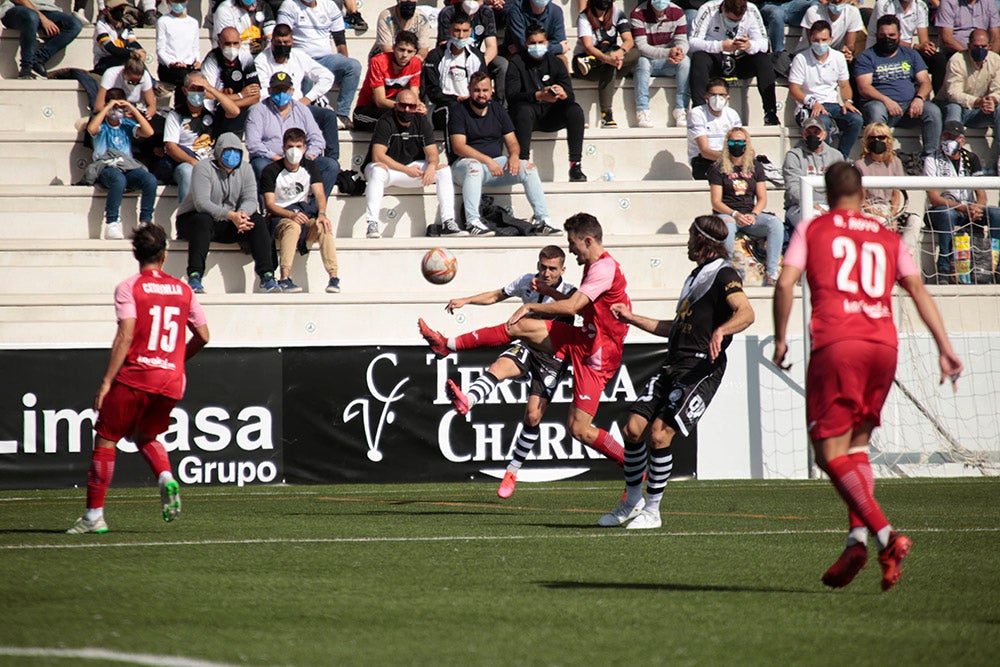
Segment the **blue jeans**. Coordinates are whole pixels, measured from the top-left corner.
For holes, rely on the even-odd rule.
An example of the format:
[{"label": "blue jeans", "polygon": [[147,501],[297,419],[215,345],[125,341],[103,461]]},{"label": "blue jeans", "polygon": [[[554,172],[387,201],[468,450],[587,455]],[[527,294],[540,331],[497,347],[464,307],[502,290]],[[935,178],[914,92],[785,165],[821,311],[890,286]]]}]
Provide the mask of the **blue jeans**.
[{"label": "blue jeans", "polygon": [[98,182],[108,190],[105,211],[105,222],[109,224],[118,221],[123,195],[126,190],[141,190],[139,217],[139,222],[152,222],[157,192],[157,179],[152,173],[143,169],[134,169],[128,172],[124,172],[114,167],[105,167],[98,176]]},{"label": "blue jeans", "polygon": [[[506,172],[497,178],[491,174],[484,164],[473,158],[461,158],[451,167],[453,179],[456,184],[461,186],[464,210],[467,224],[481,223],[479,209],[483,185],[511,185],[518,182],[523,185],[526,197],[531,205],[535,219],[547,221],[549,216],[540,179],[535,166],[523,160],[519,163],[521,167],[516,177]],[[494,159],[502,168],[506,167],[508,159],[505,155]]]},{"label": "blue jeans", "polygon": [[[935,206],[929,208],[926,215],[933,230],[938,248],[937,268],[938,274],[944,276],[955,275],[954,259],[953,238],[956,227],[961,227],[969,224],[968,218],[957,209],[943,206]],[[985,209],[990,239],[1000,239],[1000,208],[989,206]],[[980,220],[977,224],[981,226],[984,222]]]},{"label": "blue jeans", "polygon": [[769,4],[765,4],[758,7],[765,24],[765,27],[772,52],[777,53],[785,50],[785,30],[786,22],[784,5]]},{"label": "blue jeans", "polygon": [[724,244],[731,257],[735,247],[735,235],[738,230],[745,235],[754,238],[766,238],[767,243],[766,254],[766,274],[770,277],[776,277],[784,239],[784,226],[782,221],[772,214],[764,212],[757,214],[755,223],[742,227],[738,227],[735,220],[732,216],[723,214],[715,214],[725,222],[729,233]]},{"label": "blue jeans", "polygon": [[360,82],[361,65],[358,60],[336,53],[332,53],[327,55],[314,59],[333,74],[336,82],[340,82],[340,89],[338,96],[336,112],[338,116],[350,117],[352,104]]},{"label": "blue jeans", "polygon": [[176,165],[173,172],[173,178],[174,182],[177,186],[177,198],[178,206],[185,200],[190,189],[193,169],[194,165],[190,163],[184,162]]},{"label": "blue jeans", "polygon": [[37,47],[40,25],[39,15],[36,11],[20,6],[14,6],[5,13],[0,21],[8,28],[19,31],[20,56],[21,60],[20,67],[22,71],[27,70],[37,63],[43,65],[75,39],[82,29],[82,24],[74,15],[64,12],[43,10],[42,14],[59,27],[60,32],[46,41],[41,48]]},{"label": "blue jeans", "polygon": [[[992,127],[994,136],[994,144],[1000,136],[1000,111],[995,111],[991,114],[987,114],[978,109],[967,109],[956,103],[949,103],[945,105],[944,120],[947,121],[954,120],[961,123],[966,127],[973,127],[977,128],[988,127]],[[993,168],[997,164],[995,159],[988,167]]]},{"label": "blue jeans", "polygon": [[884,104],[876,99],[865,102],[862,111],[865,125],[875,122],[881,122],[891,127],[901,126],[906,127],[920,123],[922,127],[922,134],[923,152],[928,153],[937,149],[942,131],[943,122],[941,108],[933,102],[924,102],[921,116],[917,118],[911,118],[908,114],[908,108],[903,108],[903,114],[899,116],[890,116]]},{"label": "blue jeans", "polygon": [[840,137],[838,148],[845,158],[848,157],[862,131],[864,121],[861,115],[853,112],[844,112],[840,103],[824,103],[823,106],[829,114],[818,116],[825,126],[828,136],[827,143],[831,145],[830,140],[830,131],[834,122],[840,131]]},{"label": "blue jeans", "polygon": [[[324,187],[324,191],[327,197],[330,197],[336,182],[340,169],[339,163],[336,159],[323,156],[318,156],[314,160],[317,167],[319,168]],[[263,201],[263,194],[260,189],[260,181],[263,170],[273,162],[269,157],[252,157],[250,163],[255,175],[260,200]]]},{"label": "blue jeans", "polygon": [[677,66],[664,59],[652,60],[641,55],[637,60],[634,73],[636,111],[649,109],[649,92],[650,78],[656,76],[668,76],[676,78],[676,84],[675,109],[686,110],[690,99],[689,78],[691,60],[686,56]]},{"label": "blue jeans", "polygon": [[335,159],[339,159],[340,150],[339,145],[339,131],[336,114],[332,109],[311,104],[307,106],[317,124],[318,125],[326,143],[326,147],[324,151],[324,156]]}]

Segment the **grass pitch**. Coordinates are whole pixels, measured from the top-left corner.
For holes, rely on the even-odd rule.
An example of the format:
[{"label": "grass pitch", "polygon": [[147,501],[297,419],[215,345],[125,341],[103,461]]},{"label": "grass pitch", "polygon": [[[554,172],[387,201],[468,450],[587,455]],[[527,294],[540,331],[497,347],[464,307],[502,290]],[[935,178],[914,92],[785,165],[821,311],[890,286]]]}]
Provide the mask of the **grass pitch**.
[{"label": "grass pitch", "polygon": [[994,665],[1000,641],[1000,479],[879,480],[876,492],[894,525],[915,540],[900,583],[889,594],[879,591],[880,570],[875,557],[849,588],[831,592],[818,579],[843,548],[847,512],[827,482],[670,482],[663,502],[664,527],[649,532],[597,528],[596,519],[616,504],[622,484],[587,482],[521,484],[508,502],[497,499],[494,484],[304,487],[195,488],[182,490],[183,514],[172,524],[162,522],[155,488],[111,490],[107,505],[108,535],[62,535],[83,509],[84,491],[0,492],[0,665],[116,664],[383,665],[909,664]]}]

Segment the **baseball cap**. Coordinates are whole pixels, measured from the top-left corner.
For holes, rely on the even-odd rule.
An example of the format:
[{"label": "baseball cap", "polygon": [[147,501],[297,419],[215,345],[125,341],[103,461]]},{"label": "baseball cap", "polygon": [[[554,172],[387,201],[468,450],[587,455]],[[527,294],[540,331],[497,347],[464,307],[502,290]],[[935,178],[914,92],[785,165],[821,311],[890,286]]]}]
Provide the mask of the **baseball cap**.
[{"label": "baseball cap", "polygon": [[816,117],[809,116],[803,123],[802,126],[802,130],[804,131],[810,128],[814,127],[819,129],[825,132],[825,125]]},{"label": "baseball cap", "polygon": [[285,72],[280,71],[273,74],[269,82],[269,88],[293,88],[293,82],[291,76]]},{"label": "baseball cap", "polygon": [[958,121],[952,120],[944,123],[942,130],[942,133],[946,133],[958,136],[960,135],[964,135],[964,126]]}]

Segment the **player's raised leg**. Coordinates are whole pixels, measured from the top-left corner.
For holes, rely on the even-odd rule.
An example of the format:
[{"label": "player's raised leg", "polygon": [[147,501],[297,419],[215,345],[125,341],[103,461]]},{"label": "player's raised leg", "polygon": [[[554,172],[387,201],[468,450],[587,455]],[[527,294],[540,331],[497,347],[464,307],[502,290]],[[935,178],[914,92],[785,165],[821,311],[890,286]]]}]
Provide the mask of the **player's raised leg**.
[{"label": "player's raised leg", "polygon": [[553,352],[551,343],[548,339],[548,329],[545,320],[523,318],[511,326],[506,323],[478,329],[451,339],[432,328],[422,318],[418,320],[418,330],[434,353],[441,359],[454,351],[507,345],[515,338],[520,338],[537,349],[551,353]]}]

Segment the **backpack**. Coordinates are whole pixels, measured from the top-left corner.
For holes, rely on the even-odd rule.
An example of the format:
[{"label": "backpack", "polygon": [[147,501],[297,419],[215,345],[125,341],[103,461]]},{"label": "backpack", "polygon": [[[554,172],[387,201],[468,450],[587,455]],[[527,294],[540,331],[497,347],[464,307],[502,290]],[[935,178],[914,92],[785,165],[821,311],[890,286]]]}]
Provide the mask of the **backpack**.
[{"label": "backpack", "polygon": [[360,196],[364,194],[366,189],[366,182],[362,174],[354,170],[342,170],[337,174],[336,183],[337,188],[341,194],[349,196]]}]

